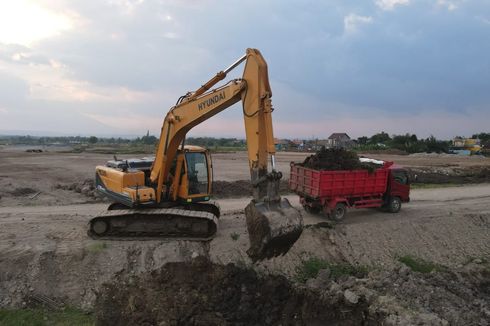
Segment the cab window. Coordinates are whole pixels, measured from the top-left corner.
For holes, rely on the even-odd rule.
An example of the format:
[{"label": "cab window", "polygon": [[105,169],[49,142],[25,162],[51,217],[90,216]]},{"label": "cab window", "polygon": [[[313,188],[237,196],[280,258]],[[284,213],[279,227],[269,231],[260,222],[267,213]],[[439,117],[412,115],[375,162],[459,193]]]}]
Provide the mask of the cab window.
[{"label": "cab window", "polygon": [[187,165],[187,169],[189,189],[188,191],[189,195],[198,194],[207,194],[208,190],[208,170],[206,157],[205,153],[200,152],[198,153],[187,153],[185,154]]},{"label": "cab window", "polygon": [[392,174],[395,181],[400,184],[406,185],[409,183],[408,176],[407,172],[402,170],[392,170]]}]

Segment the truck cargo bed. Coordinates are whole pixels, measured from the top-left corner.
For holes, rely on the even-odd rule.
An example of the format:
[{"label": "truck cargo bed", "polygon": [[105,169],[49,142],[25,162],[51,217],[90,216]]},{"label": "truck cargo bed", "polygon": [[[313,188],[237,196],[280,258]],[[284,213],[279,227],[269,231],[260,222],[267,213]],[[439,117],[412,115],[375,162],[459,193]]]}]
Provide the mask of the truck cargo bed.
[{"label": "truck cargo bed", "polygon": [[290,189],[301,196],[313,198],[338,197],[338,196],[353,197],[378,196],[386,192],[387,184],[387,179],[389,175],[388,163],[372,172],[365,170],[355,170],[349,171],[345,170],[339,171],[324,171],[309,169],[297,164],[291,164],[291,170],[289,184]]}]

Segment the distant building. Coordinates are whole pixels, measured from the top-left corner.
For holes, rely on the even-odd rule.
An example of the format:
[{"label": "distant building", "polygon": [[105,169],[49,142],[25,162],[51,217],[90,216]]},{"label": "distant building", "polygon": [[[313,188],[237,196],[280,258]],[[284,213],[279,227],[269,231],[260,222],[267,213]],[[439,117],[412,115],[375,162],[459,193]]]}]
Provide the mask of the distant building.
[{"label": "distant building", "polygon": [[274,138],[274,142],[276,150],[279,151],[284,151],[291,150],[292,144],[292,143],[290,140],[286,139],[282,139]]},{"label": "distant building", "polygon": [[307,141],[307,145],[306,145],[310,150],[317,151],[321,149],[322,147],[329,148],[331,147],[331,140],[327,139],[313,139],[315,140],[311,140]]},{"label": "distant building", "polygon": [[328,137],[329,143],[330,143],[328,147],[341,148],[349,148],[354,146],[355,144],[348,135],[347,133],[333,133]]},{"label": "distant building", "polygon": [[291,141],[293,148],[294,146],[296,150],[303,151],[305,148],[305,141],[303,140],[298,139],[294,139]]},{"label": "distant building", "polygon": [[461,137],[455,137],[453,140],[453,147],[459,148],[463,148],[465,145],[465,139]]},{"label": "distant building", "polygon": [[461,155],[470,155],[477,154],[481,153],[482,149],[482,147],[486,147],[485,146],[481,146],[480,141],[480,139],[467,138],[459,137],[455,137],[452,142],[452,146],[450,150],[454,153]]}]

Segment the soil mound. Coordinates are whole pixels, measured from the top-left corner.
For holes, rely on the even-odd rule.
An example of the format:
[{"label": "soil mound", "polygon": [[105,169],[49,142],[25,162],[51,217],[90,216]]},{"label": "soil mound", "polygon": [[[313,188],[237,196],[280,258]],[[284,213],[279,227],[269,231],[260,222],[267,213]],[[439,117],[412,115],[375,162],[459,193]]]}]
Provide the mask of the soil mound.
[{"label": "soil mound", "polygon": [[[250,180],[239,180],[231,182],[225,181],[213,181],[212,190],[212,194],[214,198],[235,198],[252,196],[252,186]],[[87,179],[69,184],[59,184],[55,185],[55,189],[60,189],[80,193],[93,200],[102,198],[96,191],[94,181],[91,179]],[[286,194],[290,193],[288,186],[288,182],[285,180],[281,180],[280,185],[280,194]]]},{"label": "soil mound", "polygon": [[372,164],[362,163],[359,160],[359,158],[355,152],[346,150],[341,148],[339,149],[334,148],[330,149],[327,149],[323,147],[320,151],[306,158],[302,165],[307,168],[318,170],[356,170],[360,169],[373,170],[376,168]]},{"label": "soil mound", "polygon": [[335,306],[323,301],[319,295],[305,288],[296,289],[282,276],[259,277],[253,270],[239,268],[231,264],[227,266],[212,264],[202,259],[191,263],[169,263],[160,270],[137,277],[129,278],[118,278],[114,282],[103,287],[97,298],[95,312],[97,325],[271,325],[346,325],[375,324],[374,321],[366,323],[364,315],[367,304],[360,303],[353,308],[345,304]]},{"label": "soil mound", "polygon": [[10,192],[11,195],[17,197],[26,196],[34,194],[38,192],[38,190],[28,187],[19,187],[21,188],[17,188]]},{"label": "soil mound", "polygon": [[485,167],[481,168],[474,167],[474,168],[459,169],[455,168],[407,168],[409,173],[409,177],[412,183],[440,184],[449,183],[457,184],[480,183],[485,183],[490,182],[490,168]]},{"label": "soil mound", "polygon": [[104,284],[97,296],[95,307],[96,325],[103,325],[301,325],[489,325],[490,310],[488,306],[490,291],[490,274],[489,265],[480,259],[456,270],[451,270],[441,266],[435,271],[428,273],[415,272],[403,264],[392,270],[374,270],[359,278],[347,274],[337,275],[341,269],[332,267],[319,270],[316,276],[307,279],[305,285],[290,282],[285,277],[277,275],[258,275],[255,271],[232,265],[217,265],[200,258],[191,262],[169,263],[158,270],[136,276],[124,273],[108,284]]},{"label": "soil mound", "polygon": [[[218,198],[226,198],[239,197],[252,196],[252,186],[250,180],[240,180],[231,182],[227,181],[213,181],[212,193],[213,197]],[[288,186],[288,182],[285,180],[280,180],[280,194],[285,194],[290,193]]]},{"label": "soil mound", "polygon": [[406,306],[421,311],[430,311],[432,315],[448,322],[449,325],[490,325],[490,312],[488,304],[490,297],[490,270],[487,266],[471,263],[457,271],[448,270],[426,274],[410,272],[403,268],[397,272],[391,273],[384,272],[383,281],[392,285],[386,287],[382,285],[373,283],[372,287],[382,291],[395,298]]},{"label": "soil mound", "polygon": [[99,199],[100,197],[95,189],[95,184],[93,179],[86,179],[81,181],[69,184],[58,184],[54,187],[57,189],[61,189],[64,190],[73,191],[77,193],[80,193],[91,199]]}]

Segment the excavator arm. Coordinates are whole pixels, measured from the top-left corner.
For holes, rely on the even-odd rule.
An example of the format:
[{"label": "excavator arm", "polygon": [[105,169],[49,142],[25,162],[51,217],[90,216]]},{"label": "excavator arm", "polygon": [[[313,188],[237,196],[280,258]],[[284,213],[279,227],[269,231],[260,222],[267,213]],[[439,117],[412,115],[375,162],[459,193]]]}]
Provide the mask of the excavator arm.
[{"label": "excavator arm", "polygon": [[[164,185],[170,172],[170,168],[187,133],[194,127],[236,103],[241,101],[245,126],[248,155],[253,191],[253,200],[245,209],[251,246],[248,252],[253,259],[260,259],[274,256],[286,252],[302,232],[302,217],[287,201],[279,196],[279,184],[282,174],[275,170],[275,149],[272,122],[272,106],[271,99],[272,93],[269,82],[267,64],[259,51],[255,49],[247,49],[246,54],[226,69],[220,72],[197,90],[184,96],[167,114],[163,124],[154,162],[151,170],[150,181],[156,184],[156,201],[161,202],[164,190]],[[227,73],[237,66],[245,60],[245,66],[242,78],[233,80],[223,86],[210,90],[213,86],[226,77]],[[269,158],[271,163],[271,171],[268,170]]]},{"label": "excavator arm", "polygon": [[234,80],[223,86],[192,100],[185,100],[171,109],[166,116],[161,130],[161,134],[150,176],[150,181],[157,184],[156,195],[157,202],[162,201],[162,196],[163,186],[168,177],[171,165],[177,154],[179,148],[189,130],[232,105],[240,101],[240,94],[245,87],[246,83],[242,81]]},{"label": "excavator arm", "polygon": [[[154,163],[151,170],[150,180],[157,184],[157,202],[161,201],[163,186],[168,176],[171,164],[177,155],[178,149],[184,140],[186,135],[191,129],[241,100],[245,126],[248,154],[252,183],[256,185],[260,184],[259,180],[267,174],[268,164],[268,159],[271,159],[272,169],[275,170],[275,150],[271,116],[272,110],[271,98],[272,94],[268,78],[267,64],[258,50],[254,49],[248,49],[246,54],[227,69],[220,72],[208,82],[196,91],[182,98],[180,102],[168,112],[161,129],[160,140],[157,149]],[[214,85],[225,78],[227,73],[243,61],[246,63],[242,79],[235,79],[220,87],[206,93]],[[260,200],[267,196],[265,187],[254,187],[261,189],[254,194],[254,198]]]}]

